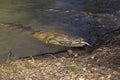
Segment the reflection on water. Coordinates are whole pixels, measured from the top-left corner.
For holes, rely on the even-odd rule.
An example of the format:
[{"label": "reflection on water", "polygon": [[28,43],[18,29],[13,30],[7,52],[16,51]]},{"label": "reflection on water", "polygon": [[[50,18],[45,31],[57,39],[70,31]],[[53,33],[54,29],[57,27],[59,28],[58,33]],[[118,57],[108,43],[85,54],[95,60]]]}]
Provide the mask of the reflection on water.
[{"label": "reflection on water", "polygon": [[[104,12],[101,10],[107,11],[110,7],[108,6],[112,4],[110,3],[112,0],[109,1],[109,0],[105,2],[106,1],[100,0],[95,0],[97,1],[91,0],[13,0],[0,0],[0,22],[11,22],[20,23],[28,25],[34,26],[34,29],[36,26],[36,29],[49,28],[59,28],[63,27],[74,26],[72,23],[74,20],[78,21],[78,23],[80,22],[79,20],[81,16],[81,12],[85,11],[96,12]],[[119,6],[117,5],[118,7],[115,6],[116,8],[112,7],[115,9],[118,8]],[[115,4],[120,2],[118,2],[112,1],[115,3]],[[106,3],[108,3],[107,7],[106,4]]]},{"label": "reflection on water", "polygon": [[47,9],[47,7],[51,5],[51,3],[55,0],[47,0],[41,1],[43,0],[38,0],[32,1],[34,0],[28,0],[24,1],[18,0],[13,1],[11,0],[4,0],[6,1],[1,0],[0,3],[0,21],[3,22],[13,22],[25,24],[32,24],[37,25],[35,24],[39,25],[42,18],[44,19],[44,18],[43,16],[48,14],[49,13],[45,12],[45,9]]},{"label": "reflection on water", "polygon": [[62,26],[60,25],[65,26],[61,24],[65,24],[69,22],[69,23],[72,21],[68,18],[73,18],[74,16],[79,14],[82,9],[82,6],[84,5],[80,4],[84,1],[80,0],[68,0],[70,1],[64,0],[24,0],[26,1],[22,0],[14,0],[16,1],[8,0],[1,0],[0,3],[0,22],[14,22],[18,23],[27,24],[34,26],[34,27],[37,26],[42,27],[43,25],[45,29],[46,25],[48,27],[53,26],[51,27],[56,26]]}]

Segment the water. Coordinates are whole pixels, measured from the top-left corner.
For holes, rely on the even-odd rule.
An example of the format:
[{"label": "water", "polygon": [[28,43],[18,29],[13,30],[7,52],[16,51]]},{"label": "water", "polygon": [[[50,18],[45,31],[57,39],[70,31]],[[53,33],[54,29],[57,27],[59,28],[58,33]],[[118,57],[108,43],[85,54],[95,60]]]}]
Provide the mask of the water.
[{"label": "water", "polygon": [[[74,9],[78,7],[79,9],[79,4],[74,4],[77,6],[74,6],[70,4],[72,1],[69,1],[69,4],[68,1],[64,0],[43,0],[45,1],[41,0],[27,0],[23,1],[19,0],[14,1],[8,0],[4,0],[6,1],[1,0],[0,3],[0,22],[4,22],[19,23],[28,25],[33,26],[34,26],[34,28],[40,29],[45,28],[49,28],[53,27],[51,28],[61,27],[61,24],[65,24],[65,20],[67,22],[68,19],[71,15],[71,13],[67,13],[67,11],[73,10],[74,13]],[[77,1],[75,2],[81,2],[77,0],[76,0],[74,1],[73,2]],[[78,10],[77,12],[79,12]]]},{"label": "water", "polygon": [[[82,12],[109,12],[108,10],[112,10],[110,12],[114,9],[114,11],[119,9],[120,6],[118,5],[119,1],[114,2],[115,5],[112,8],[108,6],[112,5],[110,4],[111,0],[108,0],[107,2],[107,6],[105,1],[97,0],[98,1],[88,0],[23,0],[14,0],[16,1],[8,0],[0,0],[0,22],[10,23],[8,22],[15,23],[19,23],[27,25],[29,25],[35,29],[40,30],[45,29],[43,30],[50,29],[56,29],[69,30],[68,32],[72,30],[72,31],[76,31],[77,28],[74,28],[83,24],[83,22],[81,20],[82,17],[84,17],[84,15],[82,15]],[[70,26],[70,30],[69,28]]]},{"label": "water", "polygon": [[[33,29],[38,30],[47,30],[52,29],[61,31],[65,33],[70,36],[75,37],[81,37],[85,38],[86,41],[92,45],[96,44],[96,42],[98,38],[98,36],[100,36],[108,31],[118,28],[119,28],[120,24],[120,14],[119,16],[120,10],[120,4],[119,6],[120,1],[118,0],[92,0],[13,0],[0,0],[0,23],[16,23],[20,24],[27,25],[31,26]],[[34,39],[30,36],[24,34],[18,31],[12,31],[5,29],[0,28],[0,53],[2,56],[7,53],[12,49],[15,54],[19,55],[17,54],[23,53],[19,56],[23,56],[24,54],[29,55],[37,54],[41,52],[40,49],[42,47],[38,46],[42,43]],[[52,49],[48,48],[51,50],[54,50]]]}]

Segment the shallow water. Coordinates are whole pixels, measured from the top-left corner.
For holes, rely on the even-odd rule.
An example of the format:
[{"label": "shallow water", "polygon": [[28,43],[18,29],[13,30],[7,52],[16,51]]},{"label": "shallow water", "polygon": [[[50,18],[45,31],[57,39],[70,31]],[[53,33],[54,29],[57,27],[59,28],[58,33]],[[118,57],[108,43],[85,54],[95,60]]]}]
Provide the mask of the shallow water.
[{"label": "shallow water", "polygon": [[[8,0],[5,1],[1,0],[0,3],[0,22],[4,22],[19,23],[29,25],[38,29],[47,28],[53,28],[64,27],[60,25],[65,24],[64,20],[65,21],[67,22],[68,18],[71,17],[75,17],[73,16],[76,14],[72,13],[72,11],[75,12],[75,9],[79,9],[79,7],[80,7],[78,3],[82,1],[75,0],[75,1],[58,0],[29,0],[24,1],[18,0],[14,1]],[[71,5],[72,2],[76,2],[78,4],[75,4]],[[77,10],[77,13],[79,13],[79,10]]]},{"label": "shallow water", "polygon": [[[112,9],[110,6],[109,8],[107,7],[111,5],[110,2],[112,3],[114,2],[112,2],[108,0],[108,2],[106,6],[105,7],[106,2],[101,2],[101,0],[96,1],[92,0],[24,0],[26,1],[20,0],[14,0],[16,1],[8,0],[0,0],[0,22],[9,23],[9,22],[14,23],[20,23],[25,25],[29,25],[35,29],[38,30],[38,29],[41,30],[54,29],[58,29],[62,31],[66,31],[66,29],[69,33],[72,32],[74,32],[70,34],[75,34],[76,36],[75,32],[77,32],[79,26],[80,26],[85,29],[80,30],[82,31],[82,30],[86,32],[87,32],[86,27],[87,29],[89,28],[83,25],[85,23],[81,20],[86,16],[82,13],[85,12],[93,12],[95,11],[100,13],[101,12],[105,13],[109,13],[113,11],[114,8],[114,12],[116,10],[120,10],[118,9],[120,6],[118,5],[119,1],[114,1],[115,7],[113,4]],[[83,33],[85,32],[81,32]],[[82,27],[83,26],[85,27]]]}]

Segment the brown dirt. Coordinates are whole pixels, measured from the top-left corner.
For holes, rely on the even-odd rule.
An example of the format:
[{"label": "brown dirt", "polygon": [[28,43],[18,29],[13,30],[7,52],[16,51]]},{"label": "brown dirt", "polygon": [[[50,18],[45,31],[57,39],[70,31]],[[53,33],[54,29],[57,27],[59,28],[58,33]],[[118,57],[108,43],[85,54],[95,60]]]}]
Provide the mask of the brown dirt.
[{"label": "brown dirt", "polygon": [[55,58],[55,56],[44,56],[44,58],[40,57],[37,59],[35,59],[32,57],[28,59],[19,60],[13,61],[9,61],[0,65],[0,80],[120,80],[120,35],[116,37],[109,43],[98,48],[91,53],[84,53],[84,54],[79,51],[73,53],[78,53],[79,55],[75,57],[65,57]]}]

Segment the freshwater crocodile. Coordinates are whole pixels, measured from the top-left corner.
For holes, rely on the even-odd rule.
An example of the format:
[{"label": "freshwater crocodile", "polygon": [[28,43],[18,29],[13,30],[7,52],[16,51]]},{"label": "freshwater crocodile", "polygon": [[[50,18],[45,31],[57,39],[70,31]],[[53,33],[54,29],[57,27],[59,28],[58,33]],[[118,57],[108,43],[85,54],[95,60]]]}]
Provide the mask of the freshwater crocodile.
[{"label": "freshwater crocodile", "polygon": [[[52,30],[44,31],[37,31],[32,28],[31,27],[20,24],[12,23],[0,23],[0,33],[1,33],[0,37],[1,37],[0,39],[1,43],[0,44],[2,44],[0,47],[0,63],[6,61],[6,59],[9,59],[7,58],[14,60],[21,58],[30,56],[41,55],[49,53],[57,53],[62,51],[66,51],[72,49],[74,48],[72,47],[81,47],[85,45],[85,44],[90,45],[87,42],[86,43],[82,37],[77,38],[75,37],[71,37],[59,31]],[[5,35],[1,32],[4,32],[5,30]],[[25,35],[23,39],[22,37],[24,35]],[[19,44],[18,46],[19,42],[21,42],[20,45]],[[20,34],[15,34],[18,33],[19,33],[20,31]],[[13,36],[10,34],[14,34]],[[9,45],[9,49],[7,49],[8,47]],[[21,36],[19,35],[24,34]],[[22,39],[20,39],[21,37]],[[17,38],[17,42],[16,40]]]},{"label": "freshwater crocodile", "polygon": [[80,37],[79,38],[71,37],[59,31],[52,30],[44,31],[36,31],[30,27],[28,26],[23,26],[22,24],[10,23],[0,23],[0,26],[5,26],[1,28],[4,28],[14,30],[22,31],[23,32],[28,34],[41,41],[47,44],[51,44],[63,46],[70,47],[78,47],[86,45],[91,46],[89,43],[85,42],[84,38]]}]

